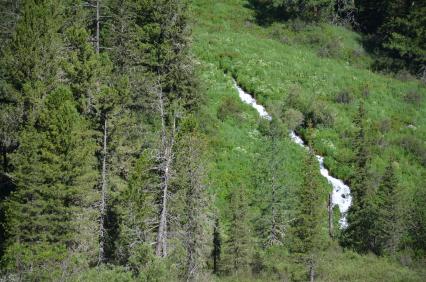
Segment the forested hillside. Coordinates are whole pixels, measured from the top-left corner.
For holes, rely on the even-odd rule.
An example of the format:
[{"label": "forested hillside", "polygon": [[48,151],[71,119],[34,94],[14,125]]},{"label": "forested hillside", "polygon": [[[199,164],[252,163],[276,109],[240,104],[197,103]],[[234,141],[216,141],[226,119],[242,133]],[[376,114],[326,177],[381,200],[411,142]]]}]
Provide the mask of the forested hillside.
[{"label": "forested hillside", "polygon": [[[266,0],[1,0],[0,8],[0,281],[365,281],[424,281],[426,277],[426,85],[426,7],[424,1]],[[324,171],[343,181],[350,189],[350,207],[343,214],[334,200],[336,186],[324,177]],[[256,99],[247,104],[247,93]]]}]

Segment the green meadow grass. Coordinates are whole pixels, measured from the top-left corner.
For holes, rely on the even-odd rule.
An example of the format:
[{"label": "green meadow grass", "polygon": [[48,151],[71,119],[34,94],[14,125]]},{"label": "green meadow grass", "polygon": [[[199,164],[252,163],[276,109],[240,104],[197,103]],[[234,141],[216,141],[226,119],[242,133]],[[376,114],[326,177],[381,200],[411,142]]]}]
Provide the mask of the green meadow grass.
[{"label": "green meadow grass", "polygon": [[[311,141],[316,151],[325,157],[325,163],[333,175],[345,180],[350,179],[352,168],[350,164],[354,156],[350,137],[355,128],[352,122],[361,99],[365,100],[368,126],[371,130],[370,138],[372,154],[371,171],[373,182],[376,186],[390,157],[398,159],[402,202],[403,208],[409,207],[413,190],[423,184],[426,171],[419,155],[401,147],[401,140],[412,139],[420,154],[426,145],[426,87],[414,79],[401,81],[389,76],[375,73],[368,68],[373,60],[363,48],[360,36],[342,27],[327,25],[297,27],[298,23],[274,23],[263,26],[256,24],[253,10],[249,9],[245,0],[193,0],[191,5],[195,20],[193,30],[194,37],[193,52],[199,64],[202,83],[206,94],[202,112],[202,125],[209,136],[210,142],[209,182],[217,207],[226,227],[229,213],[228,200],[230,191],[237,186],[244,186],[254,199],[257,192],[267,188],[258,183],[260,161],[270,143],[259,131],[262,122],[256,111],[238,100],[238,95],[232,84],[231,76],[271,112],[276,112],[280,105],[288,106],[290,96],[297,97],[296,109],[304,113],[315,111],[326,116],[332,121],[317,125]],[[371,255],[363,256],[343,251],[337,246],[326,251],[319,267],[321,281],[380,281],[383,277],[388,281],[421,281],[421,275],[393,261]],[[282,170],[283,185],[289,188],[287,203],[290,207],[295,204],[295,191],[299,188],[304,151],[287,138],[279,141],[280,155],[283,159]],[[286,254],[264,254],[267,261],[272,261],[271,269],[283,268],[281,273],[289,273],[291,268]],[[233,99],[238,105],[224,118],[218,118],[225,99]],[[265,277],[238,276],[226,278],[230,281],[262,281]],[[346,104],[336,102],[336,97],[343,92],[349,93],[352,100]],[[421,98],[414,104],[407,103],[405,97],[410,92]],[[253,219],[260,212],[254,204],[251,209]],[[330,189],[324,181],[324,190]],[[278,281],[284,277],[276,277]]]},{"label": "green meadow grass", "polygon": [[[382,142],[377,146],[373,146],[372,175],[380,176],[390,156],[396,157],[400,163],[400,181],[405,190],[411,190],[423,182],[422,175],[426,171],[415,155],[408,152],[399,145],[402,138],[414,138],[425,148],[426,132],[426,87],[417,81],[400,81],[388,76],[377,74],[365,67],[360,67],[370,60],[367,55],[361,55],[359,60],[364,62],[357,66],[351,61],[345,61],[345,54],[354,51],[364,52],[358,35],[343,28],[327,25],[291,33],[292,43],[286,44],[274,38],[277,29],[288,31],[283,23],[264,27],[255,24],[253,11],[245,7],[246,1],[232,0],[214,1],[195,0],[193,8],[197,21],[194,28],[194,51],[200,60],[214,64],[223,71],[232,74],[238,82],[262,104],[271,110],[273,105],[284,104],[289,93],[296,93],[300,99],[302,112],[315,107],[320,111],[327,112],[333,120],[332,125],[321,125],[317,128],[313,142],[315,149],[326,157],[325,162],[335,176],[349,180],[351,168],[347,163],[353,156],[350,146],[351,141],[350,134],[354,129],[352,122],[361,97],[365,100],[369,127],[374,128],[379,127],[384,123],[390,123],[385,131],[371,137],[371,143]],[[320,45],[330,39],[339,38],[342,54],[334,58],[325,58],[319,55],[314,46],[306,43],[308,37],[314,34],[322,39],[318,41]],[[354,98],[350,104],[339,104],[335,102],[336,96],[344,90]],[[417,105],[412,105],[404,101],[404,97],[410,92],[416,92],[423,100]]]}]

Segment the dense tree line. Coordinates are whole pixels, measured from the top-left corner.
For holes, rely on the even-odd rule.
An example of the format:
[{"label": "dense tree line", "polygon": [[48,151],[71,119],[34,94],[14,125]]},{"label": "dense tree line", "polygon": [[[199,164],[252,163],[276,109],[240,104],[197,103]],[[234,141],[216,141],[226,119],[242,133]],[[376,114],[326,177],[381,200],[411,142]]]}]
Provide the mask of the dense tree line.
[{"label": "dense tree line", "polygon": [[263,22],[268,22],[272,20],[292,20],[297,19],[308,23],[329,22],[349,26],[363,33],[366,47],[378,57],[373,67],[378,70],[385,70],[395,72],[405,70],[420,78],[425,80],[426,70],[426,39],[426,6],[425,1],[400,1],[396,0],[390,1],[335,0],[312,0],[308,1],[288,0],[252,0],[251,4],[258,13],[258,21]]},{"label": "dense tree line", "polygon": [[1,17],[1,141],[2,163],[1,178],[2,204],[2,272],[11,279],[41,280],[72,276],[91,266],[109,263],[128,266],[136,276],[143,271],[147,275],[156,268],[176,263],[176,252],[187,257],[187,264],[178,266],[173,275],[194,279],[203,270],[206,254],[202,238],[210,227],[208,215],[202,145],[203,135],[193,117],[199,96],[192,59],[188,52],[189,33],[186,4],[182,1],[131,1],[25,0],[27,1],[1,1],[1,12],[8,16]]}]

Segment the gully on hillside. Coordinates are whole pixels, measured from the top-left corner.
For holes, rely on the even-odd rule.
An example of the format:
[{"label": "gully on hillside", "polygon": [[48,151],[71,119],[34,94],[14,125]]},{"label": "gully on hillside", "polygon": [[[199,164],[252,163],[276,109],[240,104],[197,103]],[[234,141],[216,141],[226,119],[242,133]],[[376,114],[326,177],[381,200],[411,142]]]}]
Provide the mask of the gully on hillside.
[{"label": "gully on hillside", "polygon": [[[344,228],[347,226],[347,223],[345,215],[351,204],[352,198],[350,194],[350,188],[341,180],[335,178],[330,175],[328,170],[324,167],[324,157],[317,155],[315,155],[320,165],[320,172],[327,180],[333,187],[332,200],[333,206],[338,205],[340,211],[342,215],[340,222],[341,227]],[[261,105],[257,104],[256,100],[249,94],[245,92],[242,88],[238,86],[235,80],[233,82],[235,87],[238,91],[240,99],[245,103],[250,105],[255,108],[261,117],[271,121],[272,118],[267,112],[265,108]],[[290,131],[290,137],[293,142],[301,146],[306,149],[308,149],[301,137],[297,135],[294,131]]]}]

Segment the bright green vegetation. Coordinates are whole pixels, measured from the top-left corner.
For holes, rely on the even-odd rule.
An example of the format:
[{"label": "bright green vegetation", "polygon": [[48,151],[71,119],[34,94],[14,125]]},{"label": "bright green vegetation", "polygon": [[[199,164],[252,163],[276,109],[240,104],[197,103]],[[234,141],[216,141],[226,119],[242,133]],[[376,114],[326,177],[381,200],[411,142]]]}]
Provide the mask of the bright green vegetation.
[{"label": "bright green vegetation", "polygon": [[[368,168],[368,184],[376,189],[390,159],[397,161],[396,170],[398,181],[398,207],[405,219],[403,245],[416,249],[419,245],[411,240],[422,241],[422,237],[417,237],[419,229],[412,230],[408,221],[415,217],[422,222],[426,219],[418,212],[424,200],[417,198],[423,194],[425,169],[426,111],[425,103],[426,89],[418,80],[402,81],[372,72],[369,67],[373,60],[364,50],[359,35],[344,28],[323,24],[313,26],[295,21],[261,26],[256,23],[254,10],[249,9],[246,1],[201,1],[194,1],[193,13],[196,20],[194,30],[194,49],[201,63],[233,76],[244,89],[255,96],[258,102],[266,106],[268,111],[280,115],[281,107],[296,109],[304,114],[306,120],[313,121],[315,128],[309,135],[301,126],[297,129],[312,145],[317,152],[326,157],[325,161],[331,172],[349,183],[354,182],[356,151],[354,140],[357,130],[354,120],[357,116],[359,101],[364,101],[366,110],[365,125],[366,137],[364,145],[369,153]],[[415,273],[390,259],[367,257],[356,255],[356,259],[349,259],[350,255],[344,253],[337,255],[337,248],[332,255],[342,259],[329,261],[321,260],[318,276],[327,281],[341,280],[368,281],[380,280],[381,275],[375,276],[368,271],[361,273],[355,269],[364,269],[377,261],[379,266],[374,271],[385,274],[388,269],[399,268],[389,280],[421,279]],[[301,149],[291,146],[283,135],[279,142],[283,144],[282,159],[291,159],[293,163],[303,161],[294,154]],[[226,138],[227,142],[234,143],[236,131],[235,126],[230,129],[226,122],[219,131],[225,136],[232,134],[233,138]],[[218,168],[224,174],[229,166],[235,171],[237,164],[229,156],[224,165]],[[288,166],[283,166],[284,174],[291,178],[295,170]],[[288,201],[295,194],[288,194],[286,201],[290,203],[290,210],[295,207],[293,201]],[[236,146],[242,147],[247,140],[240,137]],[[296,180],[287,187],[300,187],[300,181]],[[239,166],[249,173],[245,159]],[[215,85],[216,76],[209,74],[208,79]],[[401,260],[411,255],[402,253],[397,256]],[[265,261],[275,266],[276,258],[270,262],[266,254]],[[292,267],[287,266],[287,275]],[[219,201],[224,201],[219,193]],[[331,273],[331,264],[335,270]],[[227,186],[222,182],[220,187]],[[262,142],[263,147],[268,143]]]},{"label": "bright green vegetation", "polygon": [[[195,0],[191,1],[169,0],[6,0],[0,2],[0,7],[6,16],[0,18],[0,280],[13,281],[411,281],[424,281],[426,229],[425,203],[426,127],[425,86],[416,80],[403,81],[368,70],[377,58],[363,49],[361,34],[327,23],[333,13],[333,0],[292,1],[292,6],[282,7],[282,0]],[[348,216],[349,228],[343,231],[338,228],[339,212],[336,206],[333,211],[327,203],[331,187],[321,175],[313,152],[323,155],[331,173],[351,184],[354,200]],[[273,120],[262,119],[253,108],[240,101],[233,79],[265,106]],[[291,142],[288,130],[296,130],[310,147],[309,151]],[[270,13],[280,12],[291,13],[287,21]],[[259,1],[269,7],[263,11],[253,9]],[[346,12],[340,9],[337,16],[342,17]]]}]

